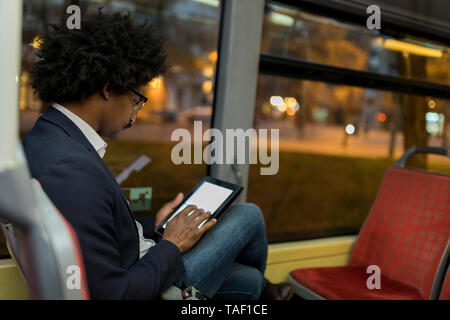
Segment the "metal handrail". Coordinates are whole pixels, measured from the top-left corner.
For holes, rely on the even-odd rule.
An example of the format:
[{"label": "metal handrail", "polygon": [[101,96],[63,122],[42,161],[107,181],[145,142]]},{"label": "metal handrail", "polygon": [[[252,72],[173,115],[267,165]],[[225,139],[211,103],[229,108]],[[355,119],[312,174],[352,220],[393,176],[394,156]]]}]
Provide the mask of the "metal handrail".
[{"label": "metal handrail", "polygon": [[446,157],[450,158],[450,148],[445,149],[445,148],[436,147],[422,146],[415,146],[410,148],[395,162],[394,167],[406,168],[405,167],[406,163],[409,158],[415,154],[420,153],[433,154],[446,156]]}]

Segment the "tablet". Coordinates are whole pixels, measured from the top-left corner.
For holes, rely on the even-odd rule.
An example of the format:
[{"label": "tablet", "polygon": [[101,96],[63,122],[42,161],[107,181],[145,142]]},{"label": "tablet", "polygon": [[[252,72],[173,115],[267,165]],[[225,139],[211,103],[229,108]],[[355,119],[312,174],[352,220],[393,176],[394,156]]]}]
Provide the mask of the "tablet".
[{"label": "tablet", "polygon": [[[194,205],[201,209],[211,212],[211,217],[217,219],[224,210],[233,202],[243,189],[242,187],[234,184],[217,179],[208,176],[201,180],[201,181],[195,188],[185,199],[183,203],[175,209],[173,213],[163,221],[160,225],[155,228],[155,232],[161,236],[163,233],[168,222],[172,219],[188,205]],[[206,221],[199,226],[200,228]]]}]

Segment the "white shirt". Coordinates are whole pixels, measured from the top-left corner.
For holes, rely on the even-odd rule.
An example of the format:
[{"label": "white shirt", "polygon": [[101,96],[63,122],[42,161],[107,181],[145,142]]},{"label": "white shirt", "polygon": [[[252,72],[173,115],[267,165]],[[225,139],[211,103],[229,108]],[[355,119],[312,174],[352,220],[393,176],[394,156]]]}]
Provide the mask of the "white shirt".
[{"label": "white shirt", "polygon": [[[107,144],[91,126],[82,119],[72,112],[58,103],[54,103],[52,106],[61,112],[65,115],[80,129],[87,139],[95,149],[102,159],[105,155]],[[156,244],[154,240],[144,238],[143,233],[143,227],[139,222],[135,220],[139,236],[139,244],[140,258],[146,254],[150,248]]]}]

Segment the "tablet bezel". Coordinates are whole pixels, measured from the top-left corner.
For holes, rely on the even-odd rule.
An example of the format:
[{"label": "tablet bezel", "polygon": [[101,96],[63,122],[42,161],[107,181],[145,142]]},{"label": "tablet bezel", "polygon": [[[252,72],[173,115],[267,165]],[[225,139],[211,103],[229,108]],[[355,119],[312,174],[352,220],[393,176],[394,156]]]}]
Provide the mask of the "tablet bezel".
[{"label": "tablet bezel", "polygon": [[209,176],[205,176],[196,186],[184,199],[185,199],[180,205],[176,207],[170,215],[162,221],[160,225],[155,228],[155,232],[162,237],[164,230],[163,226],[185,202],[185,201],[191,197],[204,182],[208,182],[228,189],[232,190],[232,192],[222,203],[216,210],[214,214],[210,217],[217,219],[223,212],[236,198],[242,191],[244,188],[238,185],[221,180]]}]

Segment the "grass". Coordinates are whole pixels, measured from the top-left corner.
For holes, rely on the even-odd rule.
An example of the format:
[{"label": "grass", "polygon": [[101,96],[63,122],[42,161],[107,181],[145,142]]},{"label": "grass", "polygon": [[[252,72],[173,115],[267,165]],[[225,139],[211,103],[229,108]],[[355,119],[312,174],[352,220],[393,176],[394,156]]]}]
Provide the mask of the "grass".
[{"label": "grass", "polygon": [[383,173],[394,162],[387,160],[376,160],[281,152],[280,157],[280,169],[277,176],[260,176],[258,168],[251,168],[248,193],[248,201],[257,203],[263,210],[270,241],[281,241],[289,239],[301,239],[342,234],[356,233],[362,224],[376,195]]}]

